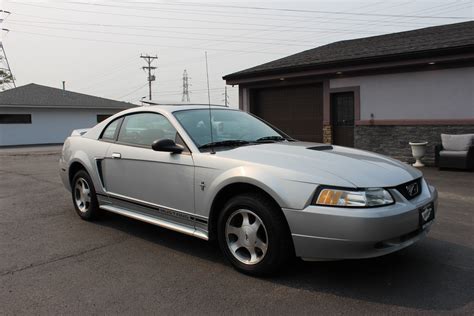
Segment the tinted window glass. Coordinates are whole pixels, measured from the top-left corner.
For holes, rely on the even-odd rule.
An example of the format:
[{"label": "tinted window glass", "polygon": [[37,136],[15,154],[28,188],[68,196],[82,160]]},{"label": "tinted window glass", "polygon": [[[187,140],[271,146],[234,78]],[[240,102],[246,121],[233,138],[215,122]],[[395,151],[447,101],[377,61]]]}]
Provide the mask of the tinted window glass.
[{"label": "tinted window glass", "polygon": [[30,124],[31,122],[31,115],[29,114],[0,114],[0,124]]},{"label": "tinted window glass", "polygon": [[97,123],[99,123],[108,118],[113,115],[111,114],[98,114],[97,117]]},{"label": "tinted window glass", "polygon": [[169,121],[161,115],[153,113],[140,113],[127,116],[125,118],[119,134],[118,141],[120,142],[138,145],[149,146],[156,140],[166,138],[175,140],[176,136],[176,131]]},{"label": "tinted window glass", "polygon": [[114,140],[115,139],[115,135],[120,119],[117,119],[108,125],[104,131],[101,138],[104,139],[110,140]]},{"label": "tinted window glass", "polygon": [[[216,142],[230,140],[235,140],[254,141],[264,137],[276,137],[281,135],[271,127],[258,119],[242,111],[213,109],[211,112],[213,130],[212,131],[213,141]],[[211,142],[211,134],[209,125],[209,112],[207,109],[187,110],[174,112],[174,115],[198,147]]]}]

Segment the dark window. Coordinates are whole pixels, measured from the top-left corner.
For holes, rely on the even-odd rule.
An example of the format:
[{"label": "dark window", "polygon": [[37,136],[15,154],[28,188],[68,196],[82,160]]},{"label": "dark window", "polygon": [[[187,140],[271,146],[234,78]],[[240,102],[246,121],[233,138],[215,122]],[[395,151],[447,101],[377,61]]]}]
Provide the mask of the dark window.
[{"label": "dark window", "polygon": [[343,92],[341,93],[331,93],[332,113],[331,113],[333,125],[338,126],[354,126],[354,92]]},{"label": "dark window", "polygon": [[121,118],[119,118],[110,123],[105,129],[102,134],[101,139],[108,140],[115,140],[118,127],[120,122],[121,122]]},{"label": "dark window", "polygon": [[355,105],[354,92],[342,92],[338,93],[331,93],[330,97],[331,107],[332,135],[332,143],[338,145],[349,147],[354,147],[354,119]]},{"label": "dark window", "polygon": [[0,114],[0,124],[31,124],[32,122],[31,118],[31,114]]},{"label": "dark window", "polygon": [[119,132],[118,141],[124,143],[143,146],[150,146],[156,140],[166,138],[176,140],[176,130],[164,116],[153,113],[139,113],[126,116]]},{"label": "dark window", "polygon": [[111,114],[98,114],[97,117],[97,123],[99,123],[103,121],[111,116]]}]

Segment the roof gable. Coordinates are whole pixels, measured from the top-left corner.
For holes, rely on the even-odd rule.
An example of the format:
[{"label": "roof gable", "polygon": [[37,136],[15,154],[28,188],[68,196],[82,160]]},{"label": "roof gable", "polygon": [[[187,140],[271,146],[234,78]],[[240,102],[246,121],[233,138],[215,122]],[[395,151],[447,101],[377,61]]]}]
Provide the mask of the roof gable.
[{"label": "roof gable", "polygon": [[0,92],[0,106],[17,106],[40,107],[52,107],[75,108],[99,108],[124,109],[137,106],[133,104],[104,98],[88,95],[31,83],[26,85]]},{"label": "roof gable", "polygon": [[311,49],[254,67],[230,74],[224,77],[225,80],[249,77],[267,73],[294,69],[306,67],[329,65],[333,66],[346,61],[363,60],[368,60],[381,57],[407,55],[416,53],[466,47],[474,47],[474,21],[470,21],[460,23],[431,27],[409,31],[350,40],[346,40],[333,43]]}]

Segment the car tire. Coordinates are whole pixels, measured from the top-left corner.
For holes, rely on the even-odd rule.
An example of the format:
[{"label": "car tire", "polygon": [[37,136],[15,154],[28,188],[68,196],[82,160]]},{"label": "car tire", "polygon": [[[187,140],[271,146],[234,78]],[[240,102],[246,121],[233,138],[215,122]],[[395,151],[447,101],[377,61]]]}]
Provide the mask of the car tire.
[{"label": "car tire", "polygon": [[84,170],[79,170],[74,176],[72,182],[71,189],[73,204],[75,208],[76,212],[82,219],[90,221],[96,219],[98,216],[100,211],[95,189],[92,181],[88,173]]},{"label": "car tire", "polygon": [[253,193],[246,193],[231,198],[226,204],[218,219],[218,239],[220,247],[225,256],[238,271],[248,274],[258,276],[271,275],[282,269],[294,255],[294,251],[290,232],[284,215],[276,204],[263,194]]}]

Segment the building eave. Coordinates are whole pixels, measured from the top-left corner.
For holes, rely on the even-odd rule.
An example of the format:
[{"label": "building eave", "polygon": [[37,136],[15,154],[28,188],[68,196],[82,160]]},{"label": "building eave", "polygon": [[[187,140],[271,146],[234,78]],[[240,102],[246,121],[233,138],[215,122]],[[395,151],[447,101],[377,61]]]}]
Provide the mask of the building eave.
[{"label": "building eave", "polygon": [[18,104],[0,104],[0,108],[21,108],[42,109],[66,109],[64,110],[71,109],[90,109],[111,110],[125,110],[131,108],[136,107],[139,105],[134,105],[130,107],[112,107],[90,106],[68,106],[40,105]]},{"label": "building eave", "polygon": [[388,68],[398,66],[415,65],[429,61],[438,63],[460,61],[470,61],[474,59],[474,45],[466,45],[459,47],[416,52],[354,59],[323,63],[287,67],[244,73],[236,73],[227,75],[223,77],[227,84],[232,85],[236,85],[248,82],[253,82],[283,78],[304,76],[309,74],[314,75],[333,75],[338,72],[359,71],[363,71]]}]

